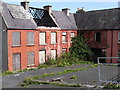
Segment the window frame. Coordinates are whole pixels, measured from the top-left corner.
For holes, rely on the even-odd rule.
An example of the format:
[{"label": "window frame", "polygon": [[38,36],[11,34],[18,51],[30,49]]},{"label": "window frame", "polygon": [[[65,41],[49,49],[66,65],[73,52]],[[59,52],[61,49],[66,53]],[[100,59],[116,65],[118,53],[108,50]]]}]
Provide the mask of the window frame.
[{"label": "window frame", "polygon": [[[27,65],[28,67],[36,65],[35,64],[35,52],[34,51],[31,51],[27,52]],[[29,63],[29,53],[34,53],[34,63],[33,64],[29,64],[28,61]]]},{"label": "window frame", "polygon": [[[101,41],[101,33],[100,32],[96,32],[95,33],[95,41],[98,43],[102,42]],[[99,33],[99,37],[100,35],[99,40],[97,39],[98,35],[97,34]]]},{"label": "window frame", "polygon": [[[58,43],[57,42],[57,33],[55,32],[51,32],[51,42],[49,43],[54,44]],[[55,33],[55,41],[56,42],[52,43],[53,38],[52,40],[52,33]]]},{"label": "window frame", "polygon": [[[39,41],[39,45],[46,45],[46,32],[39,32]],[[41,43],[41,34],[40,36],[41,33],[45,33],[45,43]]]},{"label": "window frame", "polygon": [[[67,43],[67,38],[67,32],[62,32],[62,41],[63,45],[65,43]],[[65,37],[65,42],[63,42],[63,36],[66,36]],[[63,35],[63,33],[66,33],[65,35]]]},{"label": "window frame", "polygon": [[[34,46],[35,44],[35,36],[34,32],[31,31],[28,31],[27,33],[27,46]],[[31,33],[32,32],[33,34],[34,39],[33,37],[33,43],[29,43],[30,38],[29,40],[28,38],[29,38],[28,34],[29,35],[28,33]]]},{"label": "window frame", "polygon": [[[12,47],[20,47],[21,45],[21,32],[19,31],[16,31],[12,32],[12,43]],[[16,33],[14,32],[19,33],[19,45],[17,45],[13,44],[14,43],[13,39],[14,41],[13,36],[14,38],[13,33],[14,33]]]},{"label": "window frame", "polygon": [[118,43],[120,43],[120,32],[118,32]]},{"label": "window frame", "polygon": [[[71,32],[70,36],[71,34],[70,38],[71,36],[71,43],[73,43],[72,40],[72,38],[76,37],[75,36],[75,32]],[[74,34],[74,36],[71,35]]]}]

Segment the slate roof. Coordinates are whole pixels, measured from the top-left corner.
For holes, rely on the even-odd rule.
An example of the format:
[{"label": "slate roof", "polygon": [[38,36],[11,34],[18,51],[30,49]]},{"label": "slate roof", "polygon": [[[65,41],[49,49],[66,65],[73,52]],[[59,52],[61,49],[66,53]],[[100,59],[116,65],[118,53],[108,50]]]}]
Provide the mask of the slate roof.
[{"label": "slate roof", "polygon": [[25,11],[23,7],[19,5],[7,4],[3,3],[2,7],[3,6],[2,14],[1,12],[4,21],[5,21],[7,28],[8,29],[36,29],[37,27],[37,26],[33,19],[32,20],[32,16],[26,11]]},{"label": "slate roof", "polygon": [[112,8],[114,9],[99,10],[94,11],[82,12],[76,13],[75,16],[76,23],[78,27],[78,29],[83,30],[105,30],[105,29],[108,30],[120,29],[120,8]]},{"label": "slate roof", "polygon": [[76,30],[77,28],[76,23],[74,18],[74,14],[70,14],[68,17],[64,12],[61,11],[58,11],[52,10],[52,15],[54,18],[58,26],[62,29],[71,29]]}]

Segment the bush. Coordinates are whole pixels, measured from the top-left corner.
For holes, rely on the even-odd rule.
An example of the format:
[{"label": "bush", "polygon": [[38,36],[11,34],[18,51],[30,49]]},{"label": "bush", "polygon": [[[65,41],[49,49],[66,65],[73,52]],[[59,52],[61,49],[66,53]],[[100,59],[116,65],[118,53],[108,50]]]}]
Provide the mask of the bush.
[{"label": "bush", "polygon": [[72,79],[77,79],[77,76],[75,75],[73,75],[69,78]]},{"label": "bush", "polygon": [[51,60],[47,60],[45,63],[45,64],[50,65],[55,65],[56,63],[57,62],[53,59],[49,59]]}]

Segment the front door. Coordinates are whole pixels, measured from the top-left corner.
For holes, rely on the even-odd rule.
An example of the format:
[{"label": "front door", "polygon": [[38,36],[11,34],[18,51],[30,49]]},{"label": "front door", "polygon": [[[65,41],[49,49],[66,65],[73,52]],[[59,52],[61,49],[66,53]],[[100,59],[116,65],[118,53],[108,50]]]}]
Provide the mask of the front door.
[{"label": "front door", "polygon": [[20,70],[20,53],[14,53],[13,56],[13,71],[17,71]]},{"label": "front door", "polygon": [[39,63],[41,64],[45,63],[45,58],[46,54],[45,56],[45,51],[39,51]]}]

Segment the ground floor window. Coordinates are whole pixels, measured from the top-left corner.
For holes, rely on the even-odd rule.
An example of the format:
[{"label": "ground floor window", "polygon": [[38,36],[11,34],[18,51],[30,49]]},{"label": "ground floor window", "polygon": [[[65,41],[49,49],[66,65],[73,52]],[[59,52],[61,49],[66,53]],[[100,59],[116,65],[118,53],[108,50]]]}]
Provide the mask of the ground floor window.
[{"label": "ground floor window", "polygon": [[62,50],[62,53],[66,53],[67,51],[66,47],[65,49],[64,47]]},{"label": "ground floor window", "polygon": [[14,53],[13,56],[13,71],[17,71],[20,70],[20,61],[21,57],[20,59],[21,54],[19,53]]},{"label": "ground floor window", "polygon": [[51,59],[54,59],[55,61],[56,57],[56,50],[51,50]]},{"label": "ground floor window", "polygon": [[30,66],[34,65],[34,61],[35,57],[34,56],[34,52],[28,52],[28,66]]},{"label": "ground floor window", "polygon": [[40,51],[39,52],[39,63],[41,64],[45,63],[46,59],[46,51],[44,50]]}]

